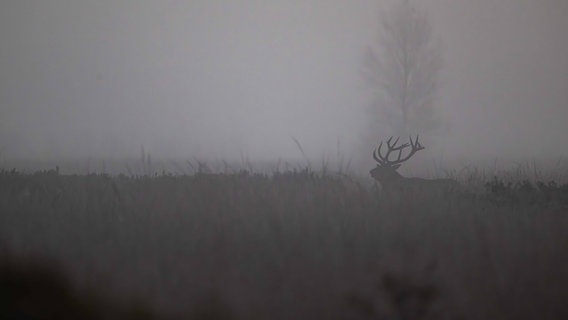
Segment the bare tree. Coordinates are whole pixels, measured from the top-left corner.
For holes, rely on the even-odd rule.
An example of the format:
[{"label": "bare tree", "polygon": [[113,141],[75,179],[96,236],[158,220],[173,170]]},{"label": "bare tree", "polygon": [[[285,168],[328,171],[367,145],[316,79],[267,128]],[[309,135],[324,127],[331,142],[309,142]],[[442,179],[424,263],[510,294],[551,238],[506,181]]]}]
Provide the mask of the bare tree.
[{"label": "bare tree", "polygon": [[407,0],[399,0],[391,9],[383,13],[380,17],[378,46],[369,48],[365,60],[364,71],[367,78],[372,84],[376,98],[372,111],[375,117],[380,117],[377,122],[387,121],[396,134],[402,135],[418,131],[424,132],[439,126],[440,124],[434,111],[434,104],[437,93],[439,72],[442,66],[441,46],[433,40],[432,29],[425,11],[418,9]]}]

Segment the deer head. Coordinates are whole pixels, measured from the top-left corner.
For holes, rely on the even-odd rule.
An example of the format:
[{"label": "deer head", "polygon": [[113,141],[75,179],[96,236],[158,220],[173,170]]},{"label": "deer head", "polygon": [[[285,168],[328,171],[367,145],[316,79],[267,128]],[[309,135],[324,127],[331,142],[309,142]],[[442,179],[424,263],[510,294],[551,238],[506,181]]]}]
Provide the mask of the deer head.
[{"label": "deer head", "polygon": [[[409,137],[410,143],[405,143],[398,146],[397,145],[399,138],[392,142],[393,137],[391,136],[386,142],[387,150],[385,155],[383,157],[381,149],[383,145],[382,141],[377,149],[373,153],[373,157],[377,162],[377,166],[370,171],[371,176],[383,185],[403,179],[405,179],[396,171],[401,165],[401,164],[409,159],[418,151],[425,148],[418,141],[419,136],[417,135],[414,142],[411,137]],[[393,151],[397,151],[398,155],[395,160],[388,159]],[[402,156],[404,150],[409,147],[411,147],[410,152],[404,157]]]}]

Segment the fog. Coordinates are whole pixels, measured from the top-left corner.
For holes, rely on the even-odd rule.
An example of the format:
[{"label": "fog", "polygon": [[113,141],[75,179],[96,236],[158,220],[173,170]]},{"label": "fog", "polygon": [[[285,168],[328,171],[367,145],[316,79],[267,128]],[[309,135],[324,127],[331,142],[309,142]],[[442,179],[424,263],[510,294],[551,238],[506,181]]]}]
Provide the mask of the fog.
[{"label": "fog", "polygon": [[[389,7],[390,3],[369,0],[255,1],[122,1],[27,0],[0,2],[0,159],[58,160],[89,157],[100,158],[137,157],[141,147],[158,159],[233,159],[274,160],[303,157],[292,138],[300,142],[307,156],[316,160],[340,153],[356,158],[369,158],[372,146],[362,139],[368,129],[368,111],[372,96],[369,85],[362,76],[362,58],[366,49],[376,44],[379,12]],[[544,157],[559,158],[568,156],[568,2],[564,0],[427,0],[419,3],[428,13],[435,37],[442,45],[444,61],[437,105],[445,120],[445,128],[441,134],[422,137],[429,156],[466,159],[520,157],[539,159]],[[389,131],[377,132],[377,141],[387,136]]]}]

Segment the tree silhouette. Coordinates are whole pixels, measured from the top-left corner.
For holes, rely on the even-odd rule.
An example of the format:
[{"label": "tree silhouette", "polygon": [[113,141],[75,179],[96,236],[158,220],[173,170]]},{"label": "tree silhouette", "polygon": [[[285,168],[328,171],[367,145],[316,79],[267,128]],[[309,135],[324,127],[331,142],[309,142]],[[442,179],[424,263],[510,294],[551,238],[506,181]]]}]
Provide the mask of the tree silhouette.
[{"label": "tree silhouette", "polygon": [[372,109],[373,117],[379,123],[387,122],[397,134],[407,134],[432,130],[440,125],[435,112],[434,105],[437,93],[439,72],[442,66],[442,59],[441,48],[438,43],[434,43],[432,36],[432,29],[425,11],[418,9],[407,0],[402,0],[380,16],[378,46],[369,48],[365,57],[364,73],[372,85],[376,99]]}]

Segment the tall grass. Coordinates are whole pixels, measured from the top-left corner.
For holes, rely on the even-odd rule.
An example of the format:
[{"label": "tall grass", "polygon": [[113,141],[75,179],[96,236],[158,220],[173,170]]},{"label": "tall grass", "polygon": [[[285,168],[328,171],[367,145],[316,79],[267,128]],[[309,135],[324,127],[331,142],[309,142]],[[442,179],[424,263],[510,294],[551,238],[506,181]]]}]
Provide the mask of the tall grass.
[{"label": "tall grass", "polygon": [[[162,314],[221,319],[548,319],[568,317],[568,308],[564,300],[568,293],[568,222],[566,185],[548,185],[555,195],[551,197],[534,183],[528,192],[520,185],[504,183],[501,179],[474,182],[483,186],[483,191],[438,198],[410,197],[400,201],[385,199],[377,188],[369,188],[344,175],[315,173],[308,168],[264,174],[245,171],[213,175],[203,168],[192,175],[155,174],[142,176],[63,175],[54,170],[30,174],[7,171],[0,172],[0,248],[16,255],[41,255],[59,261],[79,287],[97,287],[108,299],[146,301]],[[151,168],[151,161],[145,156],[147,168]],[[534,201],[524,201],[532,194]]]}]

